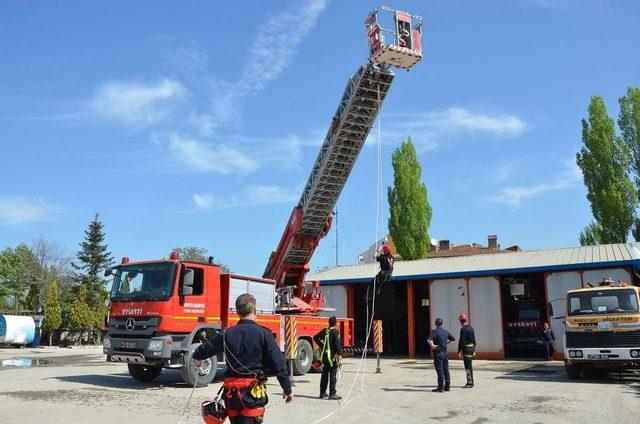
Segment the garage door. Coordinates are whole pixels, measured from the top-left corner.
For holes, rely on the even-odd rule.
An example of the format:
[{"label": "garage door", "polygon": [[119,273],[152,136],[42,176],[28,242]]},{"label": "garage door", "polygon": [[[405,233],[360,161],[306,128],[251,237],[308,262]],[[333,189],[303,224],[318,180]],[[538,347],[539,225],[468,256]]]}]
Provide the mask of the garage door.
[{"label": "garage door", "polygon": [[[444,327],[457,339],[459,335],[460,325],[458,321],[458,317],[460,313],[468,314],[467,293],[467,282],[463,279],[447,279],[443,280],[435,280],[430,283],[430,309],[431,327],[435,328],[434,322],[436,318],[442,318]],[[454,347],[451,351],[456,351]]]},{"label": "garage door", "polygon": [[481,278],[473,278],[469,280],[470,300],[470,309],[469,313],[470,323],[473,326],[477,341],[476,352],[481,353],[492,354],[491,357],[501,357],[503,349],[502,318],[501,314],[500,287],[498,280],[492,277],[485,277]]}]

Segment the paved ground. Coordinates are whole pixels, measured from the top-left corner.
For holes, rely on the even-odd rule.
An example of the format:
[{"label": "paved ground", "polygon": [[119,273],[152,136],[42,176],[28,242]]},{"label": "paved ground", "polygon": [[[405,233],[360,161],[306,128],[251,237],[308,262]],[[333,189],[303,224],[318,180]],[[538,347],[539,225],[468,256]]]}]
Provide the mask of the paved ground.
[{"label": "paved ground", "polygon": [[[383,374],[374,374],[375,364],[372,359],[367,365],[364,394],[360,395],[361,383],[356,384],[350,402],[324,422],[357,423],[490,423],[571,423],[584,422],[627,423],[636,422],[640,405],[640,379],[615,380],[604,378],[577,382],[569,381],[564,374],[561,363],[504,362],[476,361],[476,389],[457,388],[464,383],[464,372],[460,361],[452,361],[453,390],[449,393],[431,393],[436,377],[431,363],[423,360],[414,361],[390,359],[382,362]],[[122,364],[106,364],[100,349],[0,349],[0,394],[0,424],[111,423],[132,423],[177,424],[191,388],[182,383],[178,371],[165,371],[153,384],[144,385],[131,379]],[[319,374],[296,377],[295,400],[294,405],[284,405],[274,379],[270,380],[271,402],[268,409],[267,423],[309,424],[338,408],[338,402],[317,400]],[[196,389],[184,423],[202,423],[197,405],[218,390],[219,382],[207,388]],[[340,393],[345,395],[352,383],[358,363],[354,358],[345,361],[343,376],[339,383]],[[15,368],[29,363],[21,359],[31,359],[31,368]]]}]

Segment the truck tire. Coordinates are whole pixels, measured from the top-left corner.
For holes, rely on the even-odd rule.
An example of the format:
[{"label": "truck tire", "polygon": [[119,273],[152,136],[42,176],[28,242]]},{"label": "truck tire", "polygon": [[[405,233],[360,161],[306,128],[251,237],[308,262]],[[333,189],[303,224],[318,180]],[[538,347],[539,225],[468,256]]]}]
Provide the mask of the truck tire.
[{"label": "truck tire", "polygon": [[190,346],[189,352],[184,355],[184,364],[180,369],[181,375],[184,382],[191,387],[195,386],[197,380],[197,387],[205,387],[213,381],[216,375],[217,369],[217,357],[214,356],[204,361],[201,367],[201,371],[204,371],[204,375],[200,375],[197,368],[194,365],[192,361],[192,356],[193,352],[201,343],[195,343]]},{"label": "truck tire", "polygon": [[161,366],[150,366],[138,364],[128,364],[128,370],[131,376],[135,379],[141,382],[145,383],[150,382],[160,375],[162,368]]},{"label": "truck tire", "polygon": [[580,377],[580,373],[581,371],[579,366],[574,364],[565,363],[565,370],[569,379],[577,379]]},{"label": "truck tire", "polygon": [[313,350],[311,345],[308,341],[303,339],[299,339],[296,343],[296,356],[294,361],[294,375],[304,375],[310,371],[313,358]]}]

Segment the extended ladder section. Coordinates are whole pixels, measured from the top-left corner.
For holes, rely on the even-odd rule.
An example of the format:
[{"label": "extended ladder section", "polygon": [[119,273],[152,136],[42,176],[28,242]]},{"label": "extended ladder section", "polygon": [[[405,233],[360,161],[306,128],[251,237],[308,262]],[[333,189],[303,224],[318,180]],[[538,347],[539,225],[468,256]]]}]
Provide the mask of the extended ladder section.
[{"label": "extended ladder section", "polygon": [[298,205],[293,210],[289,222],[277,249],[272,255],[264,274],[265,278],[275,279],[278,287],[285,285],[304,285],[304,277],[308,269],[308,264],[319,241],[329,230],[332,218],[332,212],[367,138],[395,75],[387,66],[372,62],[367,62],[350,78],[306,184]]},{"label": "extended ladder section", "polygon": [[[275,280],[278,291],[278,311],[285,313],[316,313],[323,309],[323,299],[317,282],[313,282],[313,291],[305,293],[305,279],[312,256],[319,242],[329,231],[333,216],[333,210],[373,125],[395,76],[390,67],[409,69],[422,59],[422,18],[404,12],[383,7],[370,13],[364,25],[369,42],[369,58],[350,79],[345,89],[299,202],[292,212],[277,248],[271,255],[263,276],[269,279]],[[390,25],[382,26],[385,15],[390,21]],[[382,17],[378,12],[386,12]]]}]

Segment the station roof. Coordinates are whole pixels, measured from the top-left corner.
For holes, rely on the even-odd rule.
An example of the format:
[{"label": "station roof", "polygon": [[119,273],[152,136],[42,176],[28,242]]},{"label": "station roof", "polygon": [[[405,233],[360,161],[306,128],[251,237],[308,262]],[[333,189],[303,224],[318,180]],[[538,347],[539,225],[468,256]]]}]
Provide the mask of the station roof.
[{"label": "station roof", "polygon": [[[576,269],[584,269],[620,266],[640,266],[640,243],[625,243],[528,251],[474,255],[472,256],[435,258],[411,261],[395,261],[393,279],[426,279],[449,278],[532,272],[545,272]],[[323,271],[307,277],[308,281],[319,281],[323,284],[361,283],[371,281],[378,271],[378,262],[371,264],[340,266]]]}]

